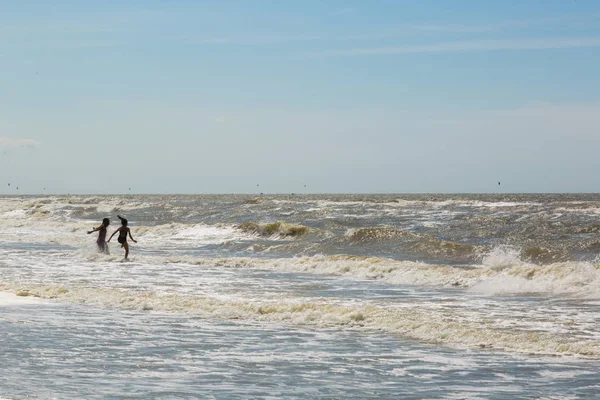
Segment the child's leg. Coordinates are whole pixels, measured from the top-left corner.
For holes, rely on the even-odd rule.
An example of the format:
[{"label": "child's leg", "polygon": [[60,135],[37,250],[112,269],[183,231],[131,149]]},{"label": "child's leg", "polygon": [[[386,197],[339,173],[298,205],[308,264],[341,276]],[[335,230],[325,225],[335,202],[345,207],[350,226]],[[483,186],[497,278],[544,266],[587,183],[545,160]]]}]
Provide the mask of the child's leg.
[{"label": "child's leg", "polygon": [[125,259],[129,258],[128,257],[129,251],[129,247],[127,242],[126,240],[123,244],[123,246],[125,249]]}]

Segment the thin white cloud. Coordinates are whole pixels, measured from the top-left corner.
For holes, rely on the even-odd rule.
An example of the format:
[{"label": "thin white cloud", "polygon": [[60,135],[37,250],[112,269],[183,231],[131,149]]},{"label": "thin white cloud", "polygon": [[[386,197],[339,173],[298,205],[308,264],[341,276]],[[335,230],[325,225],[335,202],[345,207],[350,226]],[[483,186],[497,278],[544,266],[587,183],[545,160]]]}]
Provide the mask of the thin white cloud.
[{"label": "thin white cloud", "polygon": [[450,42],[418,45],[404,45],[389,47],[381,47],[359,48],[343,50],[335,50],[323,53],[324,55],[337,56],[383,55],[427,53],[444,53],[465,52],[488,51],[517,50],[534,50],[575,48],[600,47],[600,37],[564,38],[555,38],[508,40],[481,40]]},{"label": "thin white cloud", "polygon": [[37,141],[32,139],[22,138],[12,138],[0,136],[0,148],[16,148],[20,147],[35,148],[41,144]]},{"label": "thin white cloud", "polygon": [[591,13],[587,14],[565,14],[560,16],[531,19],[502,20],[485,24],[473,24],[459,23],[453,24],[441,23],[431,23],[411,26],[414,31],[448,33],[472,33],[495,32],[534,29],[542,28],[545,31],[558,28],[563,29],[567,28],[574,29],[579,29],[596,28],[600,18],[600,13]]},{"label": "thin white cloud", "polygon": [[9,51],[17,50],[36,51],[47,51],[51,50],[66,51],[94,48],[109,48],[123,46],[129,42],[123,40],[83,39],[62,40],[58,39],[46,39],[44,40],[22,42],[4,42],[0,39],[0,50]]},{"label": "thin white cloud", "polygon": [[[546,33],[567,28],[574,29],[579,29],[595,28],[600,21],[600,13],[593,13],[589,14],[567,14],[556,17],[516,20],[503,20],[481,24],[458,23],[452,24],[435,22],[411,23],[403,23],[387,26],[383,26],[371,31],[357,31],[351,34],[333,30],[321,31],[308,31],[301,35],[286,35],[279,32],[266,32],[243,36],[221,37],[196,37],[192,34],[170,38],[175,41],[182,41],[188,44],[243,45],[268,45],[284,43],[328,41],[346,41],[391,39],[396,38],[421,36],[425,33],[436,35],[460,34],[465,35],[471,34],[494,33],[522,31],[541,31]],[[338,13],[356,12],[356,9],[346,8],[334,11]]]},{"label": "thin white cloud", "polygon": [[289,36],[273,33],[271,34],[267,34],[242,37],[223,37],[201,38],[195,38],[191,35],[172,38],[167,38],[175,42],[179,42],[191,45],[275,45],[284,43],[307,42],[321,40],[326,37],[315,35],[307,35]]}]

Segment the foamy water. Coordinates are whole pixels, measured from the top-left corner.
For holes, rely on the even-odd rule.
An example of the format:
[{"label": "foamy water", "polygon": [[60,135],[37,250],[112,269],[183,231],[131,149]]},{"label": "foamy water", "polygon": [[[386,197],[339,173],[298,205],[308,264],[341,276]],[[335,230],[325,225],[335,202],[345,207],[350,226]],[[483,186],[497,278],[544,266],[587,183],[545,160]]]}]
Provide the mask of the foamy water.
[{"label": "foamy water", "polygon": [[[396,398],[412,396],[419,398],[594,398],[600,391],[594,378],[600,364],[600,270],[594,245],[600,224],[588,211],[600,206],[600,198],[552,196],[406,196],[390,196],[165,196],[0,198],[0,360],[6,367],[0,379],[0,395],[9,398],[116,398],[141,396],[147,398]],[[110,256],[95,252],[95,236],[85,234],[105,216],[111,217],[109,236],[117,226],[116,213],[127,216],[136,244],[132,242],[130,262],[122,262],[123,252],[116,241],[109,244]]]}]

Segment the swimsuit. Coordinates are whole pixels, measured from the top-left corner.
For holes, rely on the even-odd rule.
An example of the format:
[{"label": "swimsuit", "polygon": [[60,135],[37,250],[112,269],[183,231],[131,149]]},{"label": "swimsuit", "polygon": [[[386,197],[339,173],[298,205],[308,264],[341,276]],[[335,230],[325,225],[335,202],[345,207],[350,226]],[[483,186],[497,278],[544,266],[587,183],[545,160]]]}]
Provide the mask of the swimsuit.
[{"label": "swimsuit", "polygon": [[118,237],[118,242],[122,244],[126,242],[127,236],[127,231],[125,230],[121,230]]}]

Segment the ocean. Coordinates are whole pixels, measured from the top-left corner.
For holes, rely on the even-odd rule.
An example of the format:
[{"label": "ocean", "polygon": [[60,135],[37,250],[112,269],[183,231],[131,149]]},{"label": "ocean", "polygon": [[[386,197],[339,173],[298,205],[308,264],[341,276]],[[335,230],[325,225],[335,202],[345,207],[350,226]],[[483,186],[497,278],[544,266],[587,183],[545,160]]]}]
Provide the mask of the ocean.
[{"label": "ocean", "polygon": [[[0,205],[0,399],[567,399],[600,399],[600,194],[394,195],[289,195],[2,196]],[[126,217],[136,243],[130,243],[130,260],[123,262],[123,250],[113,237],[109,255],[96,252],[96,234],[86,234],[105,217],[110,217],[109,236],[119,225],[117,214]]]}]

